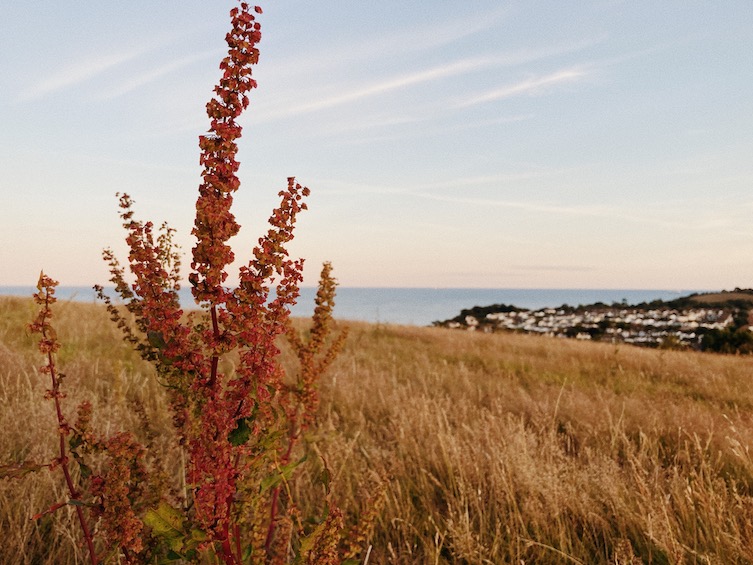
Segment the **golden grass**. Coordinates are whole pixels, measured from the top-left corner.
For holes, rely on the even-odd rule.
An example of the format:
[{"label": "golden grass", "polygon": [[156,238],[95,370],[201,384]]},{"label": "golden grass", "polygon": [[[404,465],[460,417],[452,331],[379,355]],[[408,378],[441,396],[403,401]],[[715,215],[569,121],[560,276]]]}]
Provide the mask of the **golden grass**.
[{"label": "golden grass", "polygon": [[[383,492],[383,507],[369,541],[368,563],[753,563],[753,464],[748,449],[753,443],[753,390],[749,385],[753,358],[667,351],[505,334],[490,334],[352,323],[347,347],[322,384],[321,424],[317,446],[335,477],[333,485],[339,502],[350,518],[369,512],[376,493]],[[180,474],[179,458],[169,448],[169,417],[164,412],[162,392],[151,377],[151,370],[120,342],[101,307],[61,303],[55,323],[65,348],[61,355],[71,409],[80,399],[91,399],[101,427],[141,431],[128,406],[129,399],[142,398],[176,476]],[[0,299],[0,396],[2,400],[0,460],[49,459],[54,455],[53,414],[42,396],[46,385],[33,367],[39,363],[32,340],[22,328],[35,310],[27,300]],[[6,535],[0,545],[0,563],[69,563],[81,558],[75,522],[60,513],[35,525],[29,518],[63,496],[58,477],[43,472],[21,481],[0,481],[0,527]],[[306,475],[297,493],[303,507],[320,507],[321,490],[304,488]]]},{"label": "golden grass", "polygon": [[742,300],[749,301],[753,298],[753,294],[749,292],[724,292],[698,295],[693,297],[694,302],[709,304],[714,304],[734,300]]}]

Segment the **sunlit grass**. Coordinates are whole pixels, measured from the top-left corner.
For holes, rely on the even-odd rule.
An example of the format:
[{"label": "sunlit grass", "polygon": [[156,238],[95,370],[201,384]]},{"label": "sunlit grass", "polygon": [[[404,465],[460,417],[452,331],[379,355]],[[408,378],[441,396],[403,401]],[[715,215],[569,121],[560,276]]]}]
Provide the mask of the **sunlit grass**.
[{"label": "sunlit grass", "polygon": [[[445,330],[352,323],[346,348],[324,380],[317,447],[334,476],[333,491],[349,516],[363,515],[383,492],[383,507],[370,543],[369,563],[743,563],[753,561],[753,465],[747,447],[753,445],[753,393],[750,385],[752,358],[654,350],[506,334],[485,335]],[[92,399],[100,428],[142,430],[128,403],[142,400],[179,482],[180,456],[168,451],[170,427],[162,390],[149,367],[122,343],[102,307],[61,302],[54,321],[64,348],[60,358],[70,410],[82,399]],[[35,310],[29,301],[0,298],[0,423],[0,457],[3,461],[48,460],[55,455],[54,415],[43,397],[47,384],[34,368],[42,363],[24,326]],[[56,476],[43,472],[22,480],[0,482],[0,527],[4,533],[1,563],[69,563],[82,558],[75,521],[63,511],[36,524],[29,517],[65,496]],[[309,468],[299,482],[301,505],[320,508],[321,488],[305,489]]]}]

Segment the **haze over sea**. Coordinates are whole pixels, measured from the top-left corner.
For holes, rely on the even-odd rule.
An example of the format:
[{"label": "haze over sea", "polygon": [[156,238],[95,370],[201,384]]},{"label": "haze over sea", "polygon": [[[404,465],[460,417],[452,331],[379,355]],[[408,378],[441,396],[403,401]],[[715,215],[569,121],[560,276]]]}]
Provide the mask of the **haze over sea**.
[{"label": "haze over sea", "polygon": [[[337,289],[335,317],[340,320],[356,320],[379,323],[426,326],[437,320],[445,320],[457,316],[462,309],[503,303],[531,309],[560,306],[565,303],[574,306],[603,302],[608,304],[625,301],[630,304],[658,299],[669,300],[690,294],[699,290],[593,289],[485,289],[463,288],[376,288],[342,287]],[[96,302],[93,289],[86,287],[58,287],[56,294],[60,299],[82,302]],[[298,303],[293,309],[293,316],[309,317],[313,314],[316,288],[302,288]],[[30,286],[0,286],[0,295],[30,296],[37,290]],[[180,293],[182,303],[186,308],[193,304],[189,288],[183,288]]]}]

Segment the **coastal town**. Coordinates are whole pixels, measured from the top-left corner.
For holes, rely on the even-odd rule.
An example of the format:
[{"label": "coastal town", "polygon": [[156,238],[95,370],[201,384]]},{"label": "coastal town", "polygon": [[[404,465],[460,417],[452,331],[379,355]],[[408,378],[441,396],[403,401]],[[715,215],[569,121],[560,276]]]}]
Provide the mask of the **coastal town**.
[{"label": "coastal town", "polygon": [[458,317],[434,324],[442,327],[486,332],[511,331],[561,338],[569,338],[655,347],[706,349],[733,352],[740,348],[714,346],[721,340],[747,343],[753,340],[749,322],[749,302],[738,300],[704,300],[690,297],[678,301],[666,302],[659,301],[635,306],[619,303],[608,305],[601,303],[589,306],[546,308],[530,310],[502,304],[463,310]]}]

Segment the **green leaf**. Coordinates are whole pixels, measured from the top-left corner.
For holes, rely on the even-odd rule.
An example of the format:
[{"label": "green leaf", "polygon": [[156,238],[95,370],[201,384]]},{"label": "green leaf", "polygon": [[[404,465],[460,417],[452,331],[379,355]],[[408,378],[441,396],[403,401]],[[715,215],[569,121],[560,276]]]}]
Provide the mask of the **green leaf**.
[{"label": "green leaf", "polygon": [[233,446],[239,446],[245,444],[249,440],[251,432],[247,422],[247,418],[243,418],[236,421],[236,428],[229,433],[228,440]]},{"label": "green leaf", "polygon": [[327,494],[330,491],[331,473],[329,469],[325,465],[322,469],[319,475],[319,480],[323,485]]},{"label": "green leaf", "polygon": [[191,530],[190,535],[186,536],[183,549],[185,553],[184,558],[189,557],[192,552],[195,553],[195,549],[202,543],[209,539],[207,533],[200,529],[196,528]]},{"label": "green leaf", "polygon": [[78,460],[79,467],[80,473],[82,478],[85,479],[91,476],[93,471],[92,470],[89,466],[85,465],[82,461]]},{"label": "green leaf", "polygon": [[328,507],[324,518],[310,534],[302,539],[299,550],[297,562],[301,562],[308,557],[309,552],[313,549],[314,545],[323,534],[326,527],[326,518],[329,510]]},{"label": "green leaf", "polygon": [[260,487],[262,493],[269,489],[278,485],[283,479],[288,481],[293,471],[307,459],[307,455],[304,455],[300,460],[289,463],[278,468],[279,471],[262,479]]},{"label": "green leaf", "polygon": [[191,530],[191,538],[199,542],[203,542],[209,539],[208,535],[202,530],[195,528]]},{"label": "green leaf", "polygon": [[183,524],[184,520],[182,512],[174,508],[165,502],[161,502],[156,510],[151,509],[147,511],[144,519],[144,523],[151,528],[154,535],[167,541],[169,548],[176,553],[182,551],[186,535],[183,531]]},{"label": "green leaf", "polygon": [[147,338],[150,344],[154,347],[160,350],[164,349],[166,347],[166,343],[163,336],[162,332],[151,331],[147,331]]},{"label": "green leaf", "polygon": [[69,446],[71,450],[74,450],[84,443],[83,437],[78,433],[74,433],[74,434],[69,440]]},{"label": "green leaf", "polygon": [[73,506],[88,507],[92,507],[95,505],[76,499],[69,499],[66,503]]},{"label": "green leaf", "polygon": [[257,453],[262,453],[271,451],[279,440],[287,435],[286,431],[278,430],[277,431],[269,432],[263,435],[259,438],[254,446],[254,451]]},{"label": "green leaf", "polygon": [[279,484],[282,478],[280,474],[274,474],[266,477],[262,480],[260,485],[261,493],[263,493],[269,489],[274,487]]}]

